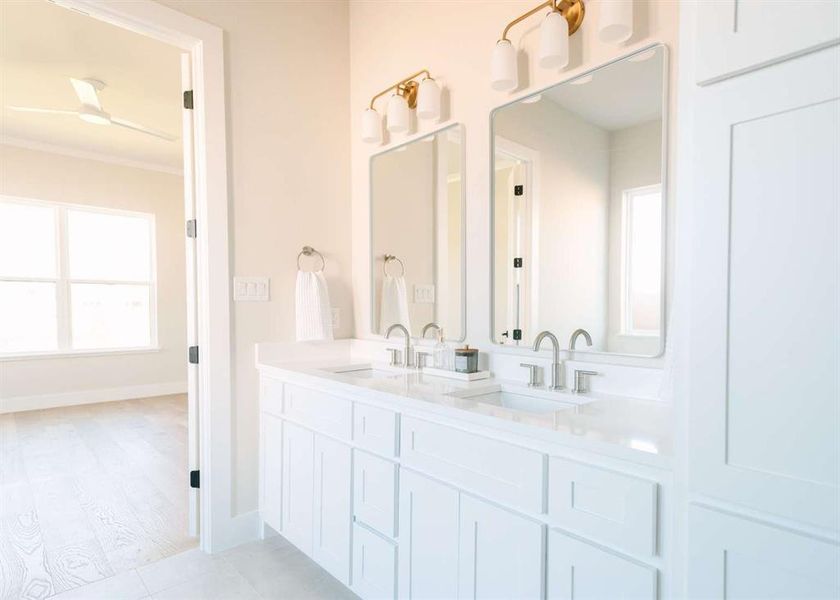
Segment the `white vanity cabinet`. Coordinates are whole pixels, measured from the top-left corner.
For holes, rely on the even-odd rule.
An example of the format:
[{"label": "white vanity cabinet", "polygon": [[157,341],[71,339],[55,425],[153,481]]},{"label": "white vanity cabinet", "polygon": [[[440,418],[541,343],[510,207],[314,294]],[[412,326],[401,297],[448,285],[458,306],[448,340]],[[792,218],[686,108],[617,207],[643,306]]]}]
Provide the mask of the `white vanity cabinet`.
[{"label": "white vanity cabinet", "polygon": [[595,465],[563,454],[568,447],[539,445],[527,438],[503,436],[464,421],[450,421],[419,411],[365,401],[364,391],[351,399],[346,389],[334,394],[280,382],[263,375],[261,410],[261,513],[263,522],[279,532],[364,599],[514,598],[518,600],[553,598],[655,600],[670,589],[662,586],[663,540],[661,509],[662,481],[644,473],[657,473],[619,459],[594,458]]}]

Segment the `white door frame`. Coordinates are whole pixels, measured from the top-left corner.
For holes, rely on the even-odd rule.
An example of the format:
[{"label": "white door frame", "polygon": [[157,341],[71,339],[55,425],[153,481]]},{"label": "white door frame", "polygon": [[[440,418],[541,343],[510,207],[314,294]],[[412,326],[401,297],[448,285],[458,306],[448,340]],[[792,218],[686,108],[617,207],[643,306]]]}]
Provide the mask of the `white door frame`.
[{"label": "white door frame", "polygon": [[[194,95],[194,146],[196,218],[198,223],[197,254],[198,337],[200,342],[199,387],[201,394],[198,413],[201,475],[200,500],[200,547],[207,552],[215,552],[256,537],[256,527],[245,527],[234,517],[232,500],[231,361],[228,220],[228,199],[223,32],[220,28],[178,12],[150,0],[134,0],[126,2],[109,2],[105,0],[51,0],[56,4],[173,45],[190,54]],[[184,473],[186,487],[188,474]]]}]

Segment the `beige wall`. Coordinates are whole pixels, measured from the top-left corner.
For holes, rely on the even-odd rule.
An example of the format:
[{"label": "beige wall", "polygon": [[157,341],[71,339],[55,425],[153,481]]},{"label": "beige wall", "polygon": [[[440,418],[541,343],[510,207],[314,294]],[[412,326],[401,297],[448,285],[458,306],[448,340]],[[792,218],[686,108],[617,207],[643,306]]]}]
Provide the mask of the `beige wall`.
[{"label": "beige wall", "polygon": [[182,383],[186,390],[186,317],[183,183],[182,176],[9,146],[0,145],[0,194],[45,200],[153,213],[155,217],[157,252],[158,335],[160,348],[158,352],[87,357],[47,358],[0,362],[0,398],[8,400],[23,397],[159,384]]},{"label": "beige wall", "polygon": [[294,339],[294,287],[297,255],[303,245],[311,245],[324,254],[332,304],[340,309],[341,324],[335,336],[348,338],[353,332],[351,287],[349,172],[349,120],[347,94],[349,83],[348,8],[346,2],[162,0],[165,5],[224,29],[230,202],[231,270],[234,276],[271,276],[271,302],[263,303],[246,302],[232,306],[233,366],[234,511],[237,515],[257,508],[258,404],[258,378],[254,363],[254,344],[259,341],[290,341]]},{"label": "beige wall", "polygon": [[[535,4],[526,0],[504,0],[482,3],[455,0],[418,2],[385,1],[377,2],[357,0],[350,3],[351,80],[350,85],[353,224],[353,271],[357,332],[362,335],[369,331],[368,210],[368,163],[370,155],[384,148],[362,143],[360,117],[371,97],[390,83],[425,66],[445,89],[445,120],[464,123],[466,139],[467,257],[467,342],[483,350],[490,344],[490,303],[488,299],[490,264],[490,179],[489,116],[492,109],[525,94],[527,90],[537,90],[656,41],[666,43],[671,50],[670,65],[674,65],[678,27],[678,2],[647,0],[635,1],[635,35],[624,45],[617,47],[596,41],[599,0],[587,1],[586,22],[571,39],[571,64],[563,71],[541,69],[534,58],[539,40],[538,18],[512,29],[511,40],[524,51],[520,69],[523,88],[511,94],[491,90],[489,83],[489,60],[494,45],[506,23]],[[427,132],[442,125],[420,121],[421,131]],[[644,364],[659,364],[649,359]]]}]

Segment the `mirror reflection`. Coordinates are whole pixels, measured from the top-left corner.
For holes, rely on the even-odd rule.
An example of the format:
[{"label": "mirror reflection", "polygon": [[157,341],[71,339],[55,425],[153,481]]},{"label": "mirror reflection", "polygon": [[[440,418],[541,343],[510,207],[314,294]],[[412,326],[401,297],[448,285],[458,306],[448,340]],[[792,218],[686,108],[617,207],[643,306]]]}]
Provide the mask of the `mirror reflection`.
[{"label": "mirror reflection", "polygon": [[425,325],[435,323],[443,330],[445,339],[458,340],[464,337],[464,207],[462,126],[455,125],[375,156],[371,160],[371,285],[373,334],[383,335],[391,324],[401,323],[415,336],[420,336]]},{"label": "mirror reflection", "polygon": [[664,249],[663,114],[665,47],[653,47],[493,112],[493,213],[494,341],[501,344],[531,346],[538,332],[550,329],[567,348],[575,337],[577,350],[652,356],[660,353],[663,341],[663,257]]}]

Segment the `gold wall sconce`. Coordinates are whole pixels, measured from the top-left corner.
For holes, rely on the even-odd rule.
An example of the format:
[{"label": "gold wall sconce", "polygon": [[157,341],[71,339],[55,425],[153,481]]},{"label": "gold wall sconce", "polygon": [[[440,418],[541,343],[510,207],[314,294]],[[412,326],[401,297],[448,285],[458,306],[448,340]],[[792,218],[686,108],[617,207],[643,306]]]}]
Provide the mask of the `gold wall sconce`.
[{"label": "gold wall sconce", "polygon": [[[392,133],[398,133],[408,131],[410,123],[410,110],[416,109],[418,117],[422,119],[438,119],[440,115],[440,102],[441,90],[427,69],[423,69],[393,84],[373,97],[368,108],[364,111],[362,121],[362,140],[367,143],[382,143],[382,118],[375,108],[375,101],[391,91],[386,108],[387,130]],[[420,82],[416,80],[422,76]]]},{"label": "gold wall sconce", "polygon": [[569,37],[578,30],[585,16],[585,6],[582,0],[547,0],[508,23],[494,49],[491,64],[491,88],[501,91],[509,91],[515,89],[518,84],[517,50],[507,36],[511,28],[524,20],[546,8],[550,9],[540,27],[539,65],[545,68],[564,68],[569,62]]}]

